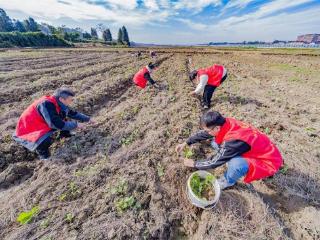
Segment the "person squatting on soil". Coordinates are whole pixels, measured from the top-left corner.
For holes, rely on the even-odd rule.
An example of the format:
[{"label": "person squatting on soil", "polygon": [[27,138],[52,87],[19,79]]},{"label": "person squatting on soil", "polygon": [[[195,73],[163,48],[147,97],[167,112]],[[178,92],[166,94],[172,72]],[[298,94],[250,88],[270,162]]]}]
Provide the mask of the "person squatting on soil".
[{"label": "person squatting on soil", "polygon": [[67,137],[71,136],[70,130],[71,131],[77,128],[83,129],[86,123],[78,123],[75,121],[68,121],[66,117],[83,122],[93,122],[87,115],[74,111],[69,108],[69,105],[73,102],[74,92],[66,88],[61,88],[56,90],[52,96],[44,96],[36,100],[23,112],[18,121],[15,132],[13,136],[14,140],[26,148],[31,151],[36,151],[38,154],[40,159],[47,160],[50,156],[49,148],[52,143],[52,135],[56,130],[60,130],[59,138]]},{"label": "person squatting on soil", "polygon": [[146,87],[148,81],[151,85],[152,85],[157,88],[159,87],[157,83],[152,79],[150,74],[155,70],[155,65],[151,63],[148,64],[148,65],[144,67],[140,70],[134,75],[133,82],[139,87],[143,89]]},{"label": "person squatting on soil", "polygon": [[201,126],[203,130],[188,138],[186,142],[178,145],[176,148],[177,153],[180,153],[186,145],[191,145],[206,140],[210,140],[213,148],[217,150],[217,154],[203,161],[195,161],[191,159],[184,159],[184,165],[188,167],[194,167],[201,170],[215,168],[227,163],[227,170],[224,175],[218,179],[221,189],[233,186],[240,178],[244,176],[244,182],[247,183],[274,175],[279,170],[283,163],[282,157],[278,149],[264,133],[246,123],[230,118],[225,118],[218,112],[214,111],[205,113],[201,119]]},{"label": "person squatting on soil", "polygon": [[211,99],[214,92],[217,87],[218,87],[226,80],[227,76],[227,71],[225,67],[221,65],[216,65],[215,63],[215,65],[205,68],[192,71],[189,75],[189,79],[192,81],[196,79],[196,81],[198,84],[195,90],[190,93],[190,95],[195,96],[202,93],[203,95],[202,105],[205,109],[209,109],[211,106]]}]

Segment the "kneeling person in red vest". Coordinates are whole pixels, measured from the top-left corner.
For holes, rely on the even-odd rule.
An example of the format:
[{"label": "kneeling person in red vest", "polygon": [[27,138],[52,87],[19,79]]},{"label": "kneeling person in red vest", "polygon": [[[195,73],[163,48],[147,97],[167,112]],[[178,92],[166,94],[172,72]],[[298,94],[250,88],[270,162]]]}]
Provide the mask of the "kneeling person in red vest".
[{"label": "kneeling person in red vest", "polygon": [[60,130],[60,137],[71,137],[70,131],[71,131],[77,128],[83,128],[86,123],[78,123],[75,121],[67,121],[66,117],[74,119],[83,122],[91,122],[90,117],[84,114],[72,110],[68,107],[73,101],[74,93],[70,90],[66,88],[62,88],[55,91],[54,95],[50,96],[44,96],[34,102],[23,112],[18,121],[15,133],[13,136],[14,140],[26,148],[31,151],[36,151],[41,159],[45,160],[50,157],[50,153],[49,148],[52,143],[52,135],[56,130]]},{"label": "kneeling person in red vest", "polygon": [[244,182],[247,183],[274,175],[279,170],[283,163],[282,156],[277,148],[266,135],[250,125],[231,118],[225,118],[218,112],[208,112],[201,117],[201,126],[204,130],[200,131],[188,139],[185,143],[179,144],[176,148],[177,153],[181,152],[186,145],[191,145],[206,140],[210,140],[213,148],[217,150],[217,154],[203,161],[196,161],[189,159],[184,159],[184,166],[193,167],[202,170],[215,168],[227,163],[227,170],[223,177],[219,178],[218,181],[222,189],[232,186],[242,177],[244,177]]},{"label": "kneeling person in red vest", "polygon": [[194,96],[198,94],[203,94],[203,99],[202,106],[206,109],[210,108],[211,106],[211,102],[212,96],[216,88],[219,87],[222,82],[224,82],[227,77],[227,71],[225,67],[221,65],[213,65],[213,66],[206,68],[192,71],[189,75],[190,80],[192,81],[196,79],[196,80],[198,84],[195,90],[190,93],[190,94]]},{"label": "kneeling person in red vest", "polygon": [[155,87],[158,87],[157,83],[152,79],[150,75],[155,69],[155,65],[151,63],[149,63],[149,64],[140,70],[134,75],[133,82],[139,87],[143,89],[145,88],[148,82]]}]

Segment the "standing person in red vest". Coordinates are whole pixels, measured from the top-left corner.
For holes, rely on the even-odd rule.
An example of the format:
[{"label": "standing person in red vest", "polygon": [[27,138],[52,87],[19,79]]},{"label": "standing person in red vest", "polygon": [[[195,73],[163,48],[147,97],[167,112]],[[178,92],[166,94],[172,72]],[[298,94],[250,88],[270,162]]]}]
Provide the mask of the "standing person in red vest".
[{"label": "standing person in red vest", "polygon": [[225,118],[218,112],[206,112],[201,119],[201,125],[204,130],[197,133],[189,138],[185,143],[179,144],[176,148],[177,153],[181,152],[186,145],[191,145],[206,140],[210,140],[213,148],[217,150],[217,154],[203,161],[195,161],[191,159],[184,159],[184,166],[193,167],[202,170],[215,168],[227,163],[227,170],[224,175],[218,181],[222,189],[232,186],[242,177],[244,177],[244,182],[247,183],[274,175],[279,170],[283,163],[282,157],[279,151],[275,145],[266,135],[250,125],[231,118]]},{"label": "standing person in red vest", "polygon": [[50,155],[49,147],[52,143],[52,135],[56,130],[60,130],[59,138],[67,137],[71,136],[70,130],[71,131],[77,128],[81,129],[85,127],[85,123],[78,123],[75,121],[70,121],[66,120],[67,117],[82,122],[93,122],[90,117],[84,114],[71,110],[68,106],[73,102],[74,92],[66,88],[60,88],[55,91],[54,95],[50,96],[44,96],[34,102],[23,112],[18,121],[15,133],[13,136],[14,140],[26,148],[31,151],[36,151],[38,154],[40,159],[45,160],[49,159]]},{"label": "standing person in red vest", "polygon": [[195,90],[190,93],[193,96],[203,93],[203,100],[202,105],[204,109],[209,109],[211,106],[211,99],[214,92],[217,87],[219,87],[222,82],[224,82],[227,77],[227,71],[225,67],[221,65],[216,65],[211,66],[210,67],[192,71],[189,75],[190,80],[193,81],[195,78],[198,84]]},{"label": "standing person in red vest", "polygon": [[151,63],[148,64],[148,65],[144,67],[140,70],[134,75],[133,82],[139,87],[143,89],[145,88],[148,82],[155,87],[158,88],[158,86],[156,82],[152,79],[150,75],[155,69],[155,65]]}]

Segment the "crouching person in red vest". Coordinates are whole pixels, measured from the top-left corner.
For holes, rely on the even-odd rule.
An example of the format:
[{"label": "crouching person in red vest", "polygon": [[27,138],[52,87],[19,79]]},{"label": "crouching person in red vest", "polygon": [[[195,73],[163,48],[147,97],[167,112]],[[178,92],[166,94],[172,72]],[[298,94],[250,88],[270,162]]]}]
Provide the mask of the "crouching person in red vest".
[{"label": "crouching person in red vest", "polygon": [[44,96],[34,102],[23,112],[18,121],[15,133],[13,136],[14,140],[26,148],[31,151],[36,151],[38,154],[40,159],[44,160],[49,159],[50,155],[49,147],[52,143],[52,135],[55,130],[60,130],[60,137],[71,137],[70,131],[71,131],[77,128],[84,128],[85,123],[78,123],[75,121],[67,121],[66,117],[74,119],[83,122],[91,122],[90,117],[84,114],[72,110],[68,107],[73,101],[74,93],[70,90],[66,88],[62,88],[55,91],[54,95],[50,96]]},{"label": "crouching person in red vest", "polygon": [[157,88],[158,86],[156,82],[152,79],[150,75],[155,69],[155,65],[151,63],[148,64],[148,65],[144,67],[140,70],[134,75],[133,82],[139,87],[143,89],[145,88],[148,82],[152,85]]},{"label": "crouching person in red vest", "polygon": [[225,67],[221,65],[213,65],[213,66],[206,68],[192,71],[189,75],[190,80],[192,81],[196,79],[196,80],[198,84],[195,90],[190,93],[190,94],[194,96],[198,94],[203,94],[203,100],[202,105],[204,109],[209,109],[211,106],[211,102],[212,96],[216,88],[219,87],[222,82],[224,82],[227,77],[227,71]]},{"label": "crouching person in red vest", "polygon": [[232,118],[224,118],[219,112],[208,112],[201,117],[201,126],[203,130],[190,137],[185,143],[179,144],[176,148],[177,153],[181,152],[186,145],[191,145],[206,140],[212,141],[211,146],[217,150],[217,154],[203,161],[196,161],[189,159],[184,159],[184,166],[193,167],[202,170],[215,168],[227,163],[227,170],[223,177],[219,178],[218,181],[222,189],[232,186],[242,177],[244,177],[244,182],[247,183],[274,175],[279,170],[283,163],[282,156],[277,148],[266,135],[248,124],[236,120]]}]

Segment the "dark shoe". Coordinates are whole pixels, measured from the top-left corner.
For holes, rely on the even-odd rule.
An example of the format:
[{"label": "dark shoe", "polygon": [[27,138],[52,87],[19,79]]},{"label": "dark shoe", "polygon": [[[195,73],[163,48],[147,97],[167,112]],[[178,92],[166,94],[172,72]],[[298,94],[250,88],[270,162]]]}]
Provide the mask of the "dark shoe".
[{"label": "dark shoe", "polygon": [[71,131],[60,131],[59,136],[58,134],[58,139],[67,138],[69,138],[75,135],[76,134],[69,132]]}]

